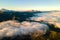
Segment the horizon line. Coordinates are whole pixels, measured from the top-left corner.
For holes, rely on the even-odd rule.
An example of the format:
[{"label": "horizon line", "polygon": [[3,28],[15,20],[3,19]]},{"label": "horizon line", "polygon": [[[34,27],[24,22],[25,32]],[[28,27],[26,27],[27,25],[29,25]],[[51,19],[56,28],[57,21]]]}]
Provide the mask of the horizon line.
[{"label": "horizon line", "polygon": [[44,9],[40,8],[42,9],[38,8],[40,9],[28,8],[0,8],[0,10],[3,9],[11,10],[20,11],[27,11],[31,10],[42,11],[51,11],[56,10],[60,10],[60,9],[55,9],[57,8],[53,9],[55,8],[51,9],[50,8],[48,9],[44,8],[46,9],[42,8]]}]

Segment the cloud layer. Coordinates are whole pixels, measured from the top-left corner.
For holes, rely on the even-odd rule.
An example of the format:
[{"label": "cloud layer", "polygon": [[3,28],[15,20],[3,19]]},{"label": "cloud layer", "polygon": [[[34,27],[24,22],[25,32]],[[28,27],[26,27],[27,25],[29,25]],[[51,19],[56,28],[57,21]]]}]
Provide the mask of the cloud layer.
[{"label": "cloud layer", "polygon": [[2,37],[6,37],[7,36],[8,37],[20,35],[26,35],[32,33],[36,33],[34,32],[41,33],[43,36],[47,31],[49,29],[47,25],[35,22],[29,22],[25,21],[21,23],[17,22],[18,21],[14,21],[8,20],[10,21],[1,22],[0,25],[0,39]]},{"label": "cloud layer", "polygon": [[[31,20],[37,21],[41,21],[48,22],[50,24],[54,24],[56,26],[54,27],[60,28],[60,12],[53,12],[49,13],[40,17],[32,17]],[[37,14],[37,16],[38,16],[38,15]]]},{"label": "cloud layer", "polygon": [[[15,20],[11,20],[0,22],[0,38],[7,37],[11,37],[19,35],[19,36],[24,35],[28,35],[32,34],[37,37],[37,36],[46,34],[49,29],[49,27],[46,23],[50,24],[48,25],[53,24],[55,28],[59,28],[60,30],[60,15],[59,17],[60,13],[60,12],[51,12],[53,13],[49,13],[45,15],[39,16],[37,14],[37,17],[33,16],[34,17],[30,17],[30,20],[34,20],[31,22],[29,21],[25,21],[19,22]],[[32,22],[34,21],[35,21],[37,22]],[[53,27],[53,26],[52,25],[52,27]]]}]

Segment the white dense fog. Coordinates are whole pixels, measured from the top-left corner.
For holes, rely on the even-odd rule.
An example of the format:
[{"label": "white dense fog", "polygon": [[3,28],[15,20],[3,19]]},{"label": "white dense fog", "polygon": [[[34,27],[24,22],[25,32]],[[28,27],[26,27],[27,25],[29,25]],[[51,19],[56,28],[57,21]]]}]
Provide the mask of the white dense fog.
[{"label": "white dense fog", "polygon": [[50,24],[54,24],[56,28],[60,28],[60,12],[50,12],[52,13],[43,14],[43,15],[39,17],[40,16],[36,17],[32,17],[31,20],[37,21],[41,21],[48,22]]},{"label": "white dense fog", "polygon": [[47,23],[55,25],[55,28],[60,28],[60,15],[59,17],[60,13],[60,12],[51,12],[53,13],[48,13],[44,15],[43,14],[40,16],[37,15],[37,17],[34,16],[30,18],[31,20],[38,21],[43,21],[43,23],[35,22],[31,22],[27,21],[19,22],[15,20],[11,20],[0,22],[0,38],[6,37],[10,37],[20,35],[25,35],[30,34],[34,33],[32,34],[38,33],[35,35],[39,36],[39,34],[43,35],[46,34],[49,29],[49,26],[46,24],[44,23]]},{"label": "white dense fog", "polygon": [[35,22],[29,22],[25,21],[21,23],[17,22],[18,21],[14,21],[8,20],[10,21],[1,22],[0,25],[0,38],[3,37],[7,37],[5,36],[9,37],[19,35],[24,35],[22,34],[27,35],[28,34],[37,32],[41,34],[42,35],[46,33],[48,29],[49,29],[47,25]]}]

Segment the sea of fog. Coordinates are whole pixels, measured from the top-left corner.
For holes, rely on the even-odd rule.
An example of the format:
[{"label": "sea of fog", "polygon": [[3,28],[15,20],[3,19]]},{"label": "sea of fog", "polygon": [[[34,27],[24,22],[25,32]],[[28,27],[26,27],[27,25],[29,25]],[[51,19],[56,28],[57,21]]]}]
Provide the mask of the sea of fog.
[{"label": "sea of fog", "polygon": [[40,17],[44,16],[48,14],[51,14],[51,12],[44,12],[40,13],[36,13],[34,17],[33,15],[33,18]]},{"label": "sea of fog", "polygon": [[[20,36],[23,35],[28,35],[28,34],[32,35],[33,33],[33,36],[36,32],[36,36],[39,36],[39,34],[43,35],[47,33],[48,30],[49,32],[49,25],[48,27],[47,23],[51,25],[51,24],[55,25],[55,28],[60,28],[60,12],[51,12],[47,13],[35,13],[35,16],[30,17],[29,21],[30,20],[34,20],[32,22],[28,21],[25,21],[19,22],[16,20],[11,20],[0,22],[0,38],[6,37],[10,37],[20,35]],[[22,17],[23,17],[23,16],[22,15]]]}]

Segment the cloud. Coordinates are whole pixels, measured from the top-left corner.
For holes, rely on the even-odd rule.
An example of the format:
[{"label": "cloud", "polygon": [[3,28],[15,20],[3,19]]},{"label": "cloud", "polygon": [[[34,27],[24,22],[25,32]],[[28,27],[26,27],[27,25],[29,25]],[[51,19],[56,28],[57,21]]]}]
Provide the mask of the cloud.
[{"label": "cloud", "polygon": [[[58,28],[60,28],[60,12],[52,12],[50,13],[49,13],[40,17],[32,17],[31,20],[39,21],[43,21],[49,23],[49,24],[53,24]],[[37,14],[37,16],[38,16],[38,15]]]},{"label": "cloud", "polygon": [[[31,33],[35,33],[36,32],[40,34],[41,32],[41,35],[44,35],[47,31],[49,29],[47,25],[35,22],[29,22],[25,21],[21,23],[17,22],[18,21],[14,21],[8,20],[10,21],[1,22],[0,25],[0,36],[1,38],[6,37],[10,37],[20,35],[24,35],[22,34],[26,35]],[[37,33],[37,35],[38,35],[38,34]]]}]

